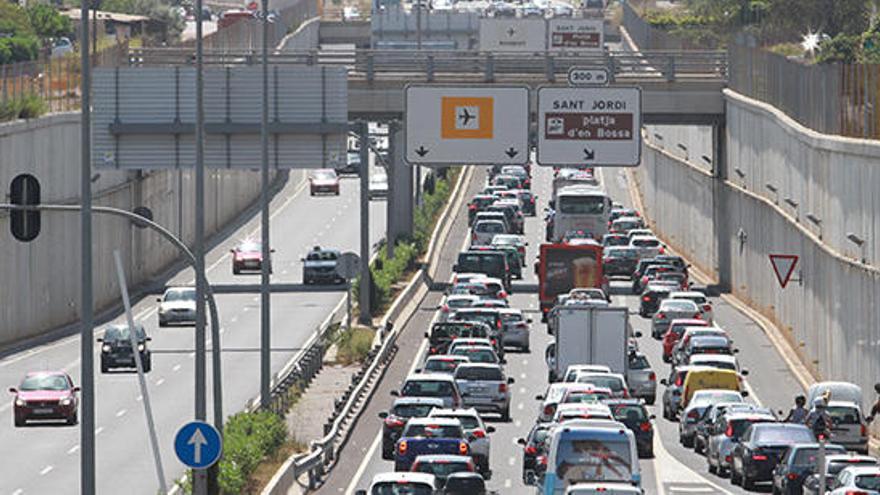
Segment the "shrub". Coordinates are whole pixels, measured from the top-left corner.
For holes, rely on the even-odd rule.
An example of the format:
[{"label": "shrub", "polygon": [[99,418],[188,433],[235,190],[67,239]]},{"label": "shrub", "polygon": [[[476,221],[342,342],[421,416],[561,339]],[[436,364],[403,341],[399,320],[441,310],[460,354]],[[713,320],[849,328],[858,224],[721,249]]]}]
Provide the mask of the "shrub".
[{"label": "shrub", "polygon": [[218,482],[222,491],[229,494],[242,493],[247,485],[249,476],[261,461],[280,447],[287,438],[286,422],[278,416],[267,411],[253,413],[247,412],[239,413],[229,418],[224,430],[224,453],[219,465]]},{"label": "shrub", "polygon": [[39,43],[36,37],[28,35],[15,35],[10,37],[0,38],[0,65],[18,62],[33,60],[37,58],[39,54]]},{"label": "shrub", "polygon": [[14,100],[11,99],[4,103],[0,101],[0,121],[20,119],[29,119],[39,117],[47,111],[47,105],[38,95],[30,94]]},{"label": "shrub", "polygon": [[364,327],[356,327],[346,331],[341,332],[337,341],[337,361],[346,365],[354,363],[360,363],[364,361],[372,348],[375,333],[372,329]]}]

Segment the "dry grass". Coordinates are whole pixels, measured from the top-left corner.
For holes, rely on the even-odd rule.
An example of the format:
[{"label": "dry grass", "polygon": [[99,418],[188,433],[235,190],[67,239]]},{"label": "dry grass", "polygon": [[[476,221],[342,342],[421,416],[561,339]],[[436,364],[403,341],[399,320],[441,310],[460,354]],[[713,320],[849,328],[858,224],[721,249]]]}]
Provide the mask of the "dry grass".
[{"label": "dry grass", "polygon": [[259,494],[268,483],[285,461],[291,456],[297,453],[305,452],[308,450],[307,445],[294,439],[289,439],[276,451],[274,455],[262,461],[257,467],[249,479],[248,486],[245,493],[250,494]]}]

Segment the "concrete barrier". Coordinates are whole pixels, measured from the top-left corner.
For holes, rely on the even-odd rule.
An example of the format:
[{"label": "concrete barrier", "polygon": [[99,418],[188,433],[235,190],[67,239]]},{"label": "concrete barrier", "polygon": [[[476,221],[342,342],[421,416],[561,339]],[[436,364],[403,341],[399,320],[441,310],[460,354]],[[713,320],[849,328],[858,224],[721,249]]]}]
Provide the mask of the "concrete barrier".
[{"label": "concrete barrier", "polygon": [[[41,235],[32,243],[20,243],[10,235],[8,213],[0,215],[0,315],[0,347],[42,335],[52,329],[74,322],[78,316],[80,273],[79,259],[80,229],[78,214],[62,213],[43,213]],[[80,116],[77,112],[0,125],[0,188],[7,191],[12,177],[20,173],[31,173],[40,180],[43,203],[79,203]],[[95,204],[131,210],[138,206],[147,206],[153,211],[154,219],[191,244],[194,234],[193,173],[188,171],[132,171],[94,170],[93,187]],[[143,283],[169,267],[178,257],[178,251],[154,233],[136,228],[122,219],[94,216],[94,284],[96,309],[108,308],[119,300],[115,273],[110,263],[112,251],[118,248],[128,265],[126,277],[133,286]],[[259,198],[260,186],[259,174],[246,171],[207,170],[205,185],[205,222],[207,236],[217,232]]]}]

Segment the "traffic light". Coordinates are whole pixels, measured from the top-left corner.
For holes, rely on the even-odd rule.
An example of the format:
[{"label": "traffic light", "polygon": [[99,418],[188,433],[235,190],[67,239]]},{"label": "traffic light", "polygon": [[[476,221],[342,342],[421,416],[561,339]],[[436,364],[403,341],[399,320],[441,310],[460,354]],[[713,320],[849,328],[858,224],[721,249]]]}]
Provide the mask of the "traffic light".
[{"label": "traffic light", "polygon": [[[40,232],[41,220],[39,211],[12,210],[10,216],[10,226],[13,237],[22,242],[29,242],[35,239]],[[40,182],[31,174],[20,174],[12,180],[10,188],[10,202],[15,205],[40,205]]]}]

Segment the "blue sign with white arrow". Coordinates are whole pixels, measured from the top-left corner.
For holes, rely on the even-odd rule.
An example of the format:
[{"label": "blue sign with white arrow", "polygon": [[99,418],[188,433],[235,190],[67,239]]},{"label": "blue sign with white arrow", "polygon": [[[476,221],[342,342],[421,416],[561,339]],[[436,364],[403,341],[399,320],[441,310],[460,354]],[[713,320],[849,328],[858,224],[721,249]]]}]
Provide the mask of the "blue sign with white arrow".
[{"label": "blue sign with white arrow", "polygon": [[217,429],[210,424],[200,421],[192,421],[182,426],[178,431],[175,437],[174,444],[175,452],[179,460],[185,465],[194,469],[200,469],[209,467],[216,463],[222,452],[222,439]]}]

